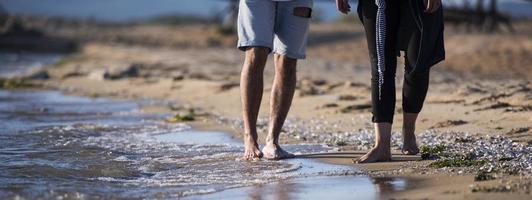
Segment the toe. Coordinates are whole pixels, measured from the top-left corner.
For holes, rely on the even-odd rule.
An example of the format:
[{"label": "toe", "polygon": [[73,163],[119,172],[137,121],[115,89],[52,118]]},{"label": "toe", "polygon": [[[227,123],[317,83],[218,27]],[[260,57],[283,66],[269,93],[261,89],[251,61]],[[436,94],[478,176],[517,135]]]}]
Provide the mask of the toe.
[{"label": "toe", "polygon": [[353,162],[357,164],[365,163],[366,159],[367,161],[367,156],[365,155],[361,157],[356,159],[353,159]]},{"label": "toe", "polygon": [[417,154],[419,150],[415,149],[410,149],[404,148],[401,150],[404,155],[415,155]]},{"label": "toe", "polygon": [[250,151],[252,152],[245,152],[242,158],[244,160],[250,161],[253,160],[257,160],[261,158],[262,158],[262,152]]},{"label": "toe", "polygon": [[272,153],[265,152],[264,154],[264,158],[268,159],[269,160],[273,160],[277,159],[277,156],[274,154],[270,154]]}]

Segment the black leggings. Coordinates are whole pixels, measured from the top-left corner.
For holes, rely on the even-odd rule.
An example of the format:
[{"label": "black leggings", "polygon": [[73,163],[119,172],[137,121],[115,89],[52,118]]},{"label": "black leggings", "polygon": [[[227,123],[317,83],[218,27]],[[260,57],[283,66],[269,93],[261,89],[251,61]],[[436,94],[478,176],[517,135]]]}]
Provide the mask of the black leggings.
[{"label": "black leggings", "polygon": [[[384,80],[381,90],[381,97],[379,101],[379,78],[377,62],[376,41],[376,19],[377,7],[374,0],[359,0],[358,11],[365,28],[371,65],[372,109],[373,116],[372,122],[377,123],[385,122],[392,123],[393,121],[396,99],[395,80],[397,60],[399,49],[398,40],[400,27],[405,27],[412,26],[414,23],[408,8],[408,0],[386,0],[386,22],[385,57],[385,63]],[[408,73],[412,70],[412,66],[408,63],[417,59],[420,34],[418,30],[411,34],[410,40],[401,42],[406,42],[405,67],[405,74],[402,95],[402,100],[403,112],[410,113],[420,113],[427,93],[429,82],[429,71],[421,73]]]}]

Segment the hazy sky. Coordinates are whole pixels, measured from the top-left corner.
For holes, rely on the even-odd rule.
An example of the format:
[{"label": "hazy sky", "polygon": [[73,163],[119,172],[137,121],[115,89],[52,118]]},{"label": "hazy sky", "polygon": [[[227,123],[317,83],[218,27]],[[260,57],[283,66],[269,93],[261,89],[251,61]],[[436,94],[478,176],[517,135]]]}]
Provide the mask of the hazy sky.
[{"label": "hazy sky", "polygon": [[221,10],[225,4],[223,1],[209,0],[198,0],[208,2],[199,4],[197,0],[0,0],[1,3],[8,12],[27,14],[50,15],[66,16],[87,18],[90,17],[98,19],[115,20],[128,20],[132,18],[139,18],[171,13],[176,13],[186,15],[192,15],[207,16],[214,10]]},{"label": "hazy sky", "polygon": [[[122,21],[149,17],[166,14],[194,15],[199,16],[211,16],[215,13],[220,12],[225,8],[225,1],[219,0],[0,0],[0,4],[10,13],[40,15],[77,17],[82,18],[92,18],[102,20]],[[500,2],[506,2],[501,5],[501,10],[509,10],[520,15],[525,14],[532,17],[532,3],[524,3],[520,0],[500,0]],[[334,0],[328,0],[331,2],[323,1],[315,1],[315,10],[318,10],[323,18],[328,19],[333,19],[339,16],[334,5]],[[508,7],[508,3],[512,4],[513,6]]]}]

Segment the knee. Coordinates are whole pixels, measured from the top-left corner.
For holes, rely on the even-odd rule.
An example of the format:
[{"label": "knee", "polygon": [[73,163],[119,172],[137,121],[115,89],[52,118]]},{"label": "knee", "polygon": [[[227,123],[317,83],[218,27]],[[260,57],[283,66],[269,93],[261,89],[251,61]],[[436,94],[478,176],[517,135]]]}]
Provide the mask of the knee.
[{"label": "knee", "polygon": [[406,113],[420,113],[423,107],[423,101],[421,100],[413,100],[412,99],[405,101],[404,99],[402,104],[403,108],[403,112]]},{"label": "knee", "polygon": [[404,77],[405,83],[405,84],[410,85],[427,85],[429,81],[430,75],[429,71],[425,71],[427,72],[421,72],[405,73]]},{"label": "knee", "polygon": [[265,62],[268,56],[269,52],[269,48],[265,47],[248,47],[250,48],[246,49],[246,60],[247,62],[258,63]]},{"label": "knee", "polygon": [[[385,80],[395,80],[396,72],[393,68],[388,68],[384,70],[383,75]],[[375,67],[371,69],[371,80],[374,82],[378,82],[380,74],[379,73],[377,67]]]},{"label": "knee", "polygon": [[275,54],[275,62],[276,62],[275,66],[276,70],[274,70],[278,73],[282,73],[288,75],[295,75],[297,70],[296,69],[297,63],[297,59],[291,58],[284,55]]},{"label": "knee", "polygon": [[242,68],[242,73],[245,74],[258,74],[262,73],[265,67],[266,62],[269,51],[268,48],[262,47],[251,47],[246,50],[244,64]]}]

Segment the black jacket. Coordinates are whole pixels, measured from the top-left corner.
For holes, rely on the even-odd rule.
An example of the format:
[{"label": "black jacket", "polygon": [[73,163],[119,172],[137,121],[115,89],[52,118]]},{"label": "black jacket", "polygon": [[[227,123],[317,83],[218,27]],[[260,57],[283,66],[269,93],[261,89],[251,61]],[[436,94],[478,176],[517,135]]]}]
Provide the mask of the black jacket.
[{"label": "black jacket", "polygon": [[425,72],[436,64],[445,59],[444,35],[443,10],[441,6],[436,12],[428,13],[424,12],[424,8],[423,1],[419,0],[409,0],[412,15],[416,24],[417,30],[412,31],[420,31],[420,38],[418,58],[413,67],[414,67],[412,73],[419,72]]},{"label": "black jacket", "polygon": [[[428,13],[424,12],[424,5],[422,0],[404,0],[409,3],[400,9],[405,9],[402,14],[407,16],[401,16],[401,26],[398,31],[397,49],[397,56],[400,50],[407,50],[408,46],[408,41],[415,35],[419,40],[418,56],[416,61],[410,63],[412,66],[412,71],[409,73],[423,73],[428,71],[434,65],[445,59],[444,38],[443,10],[441,7],[436,11],[432,13]],[[358,16],[363,23],[362,11],[359,0]]]}]

